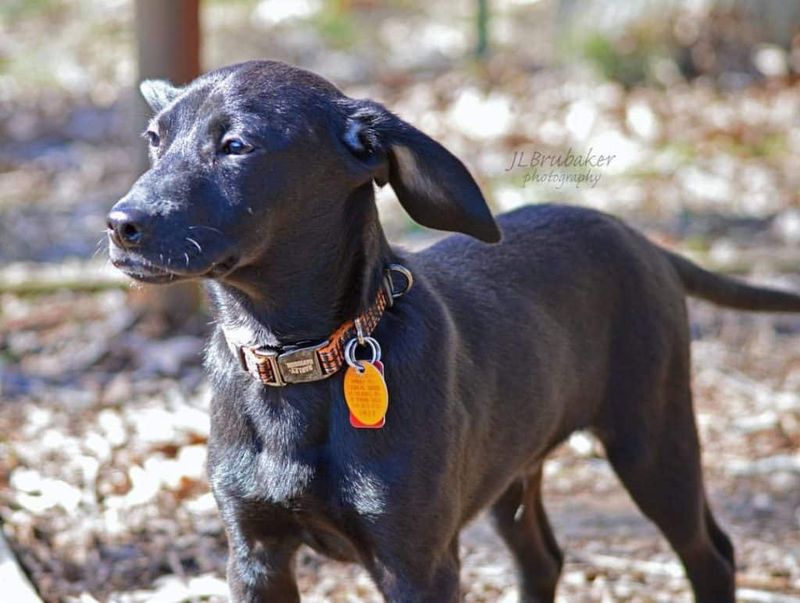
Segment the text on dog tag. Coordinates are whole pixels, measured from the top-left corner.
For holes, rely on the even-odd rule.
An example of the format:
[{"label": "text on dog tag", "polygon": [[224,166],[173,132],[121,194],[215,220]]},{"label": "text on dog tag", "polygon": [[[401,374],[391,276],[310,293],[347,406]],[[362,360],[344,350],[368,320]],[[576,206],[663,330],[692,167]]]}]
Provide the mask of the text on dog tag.
[{"label": "text on dog tag", "polygon": [[388,391],[381,371],[372,363],[361,361],[363,373],[352,367],[348,367],[344,376],[344,397],[351,415],[351,424],[355,427],[379,427],[383,425],[388,407]]}]

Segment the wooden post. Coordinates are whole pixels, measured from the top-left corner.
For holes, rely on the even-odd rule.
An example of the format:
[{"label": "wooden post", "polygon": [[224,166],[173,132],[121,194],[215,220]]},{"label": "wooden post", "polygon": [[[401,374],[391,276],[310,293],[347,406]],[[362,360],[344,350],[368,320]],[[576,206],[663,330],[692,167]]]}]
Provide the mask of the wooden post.
[{"label": "wooden post", "polygon": [[[200,0],[135,0],[138,67],[138,81],[145,79],[166,79],[177,85],[186,84],[200,74]],[[194,283],[179,283],[173,285],[154,287],[147,287],[132,294],[131,304],[140,306],[150,316],[158,318],[165,331],[172,330],[195,314],[200,306],[199,288]],[[145,127],[152,113],[137,89],[135,93],[137,100],[134,119],[137,136]],[[149,166],[146,144],[137,137],[139,174],[144,172]]]},{"label": "wooden post", "polygon": [[[138,81],[145,79],[167,79],[178,86],[189,82],[200,74],[200,41],[199,0],[136,0],[136,27],[138,70]],[[152,112],[136,90],[135,130],[137,134],[143,130]],[[148,166],[147,152],[145,144],[139,144],[140,152],[138,158],[139,172],[145,171]]]},{"label": "wooden post", "polygon": [[139,79],[156,78],[165,78],[177,85],[185,84],[200,74],[200,45],[199,0],[136,0],[136,32],[138,44]]}]

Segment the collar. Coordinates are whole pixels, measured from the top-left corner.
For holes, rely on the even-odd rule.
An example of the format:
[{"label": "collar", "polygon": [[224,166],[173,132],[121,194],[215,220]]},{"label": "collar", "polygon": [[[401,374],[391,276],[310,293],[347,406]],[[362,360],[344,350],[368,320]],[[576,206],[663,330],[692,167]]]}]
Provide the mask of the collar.
[{"label": "collar", "polygon": [[[265,385],[279,387],[291,384],[323,380],[338,372],[345,362],[345,347],[352,340],[362,343],[376,328],[386,309],[393,305],[394,300],[405,294],[413,284],[412,273],[406,268],[397,264],[390,264],[385,271],[378,291],[372,303],[364,312],[340,325],[326,340],[312,344],[305,342],[277,346],[253,345],[240,346],[233,343],[223,329],[228,345],[238,359],[243,370]],[[401,275],[403,282],[400,289],[396,286],[393,274]]]}]

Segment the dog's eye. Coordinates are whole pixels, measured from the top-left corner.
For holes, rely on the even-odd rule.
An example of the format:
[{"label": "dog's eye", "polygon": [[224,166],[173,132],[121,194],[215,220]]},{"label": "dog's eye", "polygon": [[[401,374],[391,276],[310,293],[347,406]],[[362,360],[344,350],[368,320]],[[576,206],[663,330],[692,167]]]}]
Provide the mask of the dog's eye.
[{"label": "dog's eye", "polygon": [[223,143],[222,149],[225,154],[232,155],[239,155],[248,153],[253,150],[253,147],[245,143],[239,139],[230,139]]},{"label": "dog's eye", "polygon": [[158,147],[160,143],[160,137],[155,131],[149,130],[145,132],[145,135],[148,139],[149,145],[152,147]]}]

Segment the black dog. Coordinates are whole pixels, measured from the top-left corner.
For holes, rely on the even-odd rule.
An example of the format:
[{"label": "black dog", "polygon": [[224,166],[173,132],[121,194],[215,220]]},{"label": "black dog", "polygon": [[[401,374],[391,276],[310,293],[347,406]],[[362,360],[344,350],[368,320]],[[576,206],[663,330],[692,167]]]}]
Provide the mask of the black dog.
[{"label": "black dog", "polygon": [[[458,534],[462,526],[488,505],[519,567],[523,601],[552,601],[563,560],[540,500],[542,462],[550,450],[576,429],[590,429],[604,444],[613,467],[643,512],[657,524],[682,560],[699,602],[734,601],[734,548],[713,517],[704,492],[690,386],[689,335],[684,297],[688,294],[745,310],[800,311],[800,296],[748,286],[705,271],[657,247],[613,217],[576,207],[533,206],[493,219],[476,184],[462,164],[443,147],[374,102],[350,99],[316,75],[276,62],[249,62],[209,73],[182,90],[163,82],[145,82],[141,89],[157,115],[148,129],[153,165],[109,214],[113,264],[144,283],[205,277],[218,324],[205,360],[215,391],[208,465],[212,487],[230,540],[229,583],[234,601],[299,601],[291,563],[298,547],[305,543],[333,557],[360,562],[368,569],[387,601],[447,603],[459,600]],[[354,360],[355,349],[364,358],[375,341],[381,346],[390,401],[385,426],[375,429],[354,428],[343,394],[344,371],[378,372]],[[408,213],[422,225],[461,232],[415,255],[393,251],[384,238],[374,202],[373,184],[391,184]]]}]

